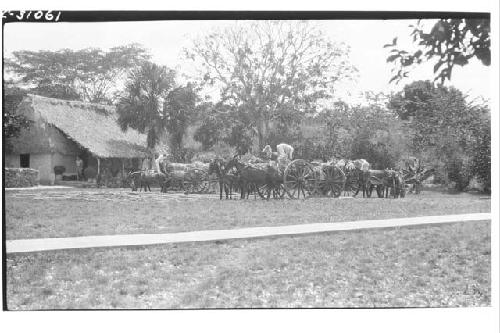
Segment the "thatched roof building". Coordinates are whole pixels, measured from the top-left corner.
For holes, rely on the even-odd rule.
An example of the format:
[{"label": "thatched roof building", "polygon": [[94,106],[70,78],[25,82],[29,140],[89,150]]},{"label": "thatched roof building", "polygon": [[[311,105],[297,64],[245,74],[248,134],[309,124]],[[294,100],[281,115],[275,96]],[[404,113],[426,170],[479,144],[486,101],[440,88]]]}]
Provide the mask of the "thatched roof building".
[{"label": "thatched roof building", "polygon": [[[123,132],[117,124],[117,115],[113,107],[96,104],[73,101],[69,101],[32,95],[28,95],[19,105],[18,111],[41,125],[42,129],[35,126],[35,130],[47,130],[55,135],[59,130],[61,135],[66,136],[79,145],[87,149],[97,157],[106,158],[129,158],[144,157],[146,152],[146,136],[132,129]],[[58,146],[59,140],[52,140],[51,135],[46,135],[41,138],[30,133],[23,133],[20,137],[12,140],[15,150],[20,153],[61,152],[67,147]],[[56,132],[46,128],[45,124],[57,128]]]},{"label": "thatched roof building", "polygon": [[117,114],[114,107],[96,104],[74,101],[69,101],[32,95],[27,95],[18,106],[17,113],[24,115],[34,122],[29,129],[23,129],[18,137],[11,140],[13,153],[6,156],[7,166],[18,167],[29,167],[39,169],[41,180],[52,176],[54,165],[64,165],[68,173],[76,174],[75,158],[79,156],[85,159],[85,166],[92,166],[99,170],[99,163],[102,159],[117,160],[145,158],[147,154],[146,145],[146,136],[132,129],[123,132],[117,122]]}]

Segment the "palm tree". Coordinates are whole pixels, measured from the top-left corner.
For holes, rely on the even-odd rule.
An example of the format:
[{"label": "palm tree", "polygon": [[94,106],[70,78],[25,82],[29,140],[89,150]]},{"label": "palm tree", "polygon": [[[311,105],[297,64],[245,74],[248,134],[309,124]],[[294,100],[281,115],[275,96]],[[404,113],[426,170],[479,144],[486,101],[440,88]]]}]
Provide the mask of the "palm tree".
[{"label": "palm tree", "polygon": [[118,119],[119,124],[124,131],[130,127],[137,130],[138,132],[147,134],[147,148],[151,151],[155,146],[161,136],[167,129],[168,114],[165,102],[169,94],[174,87],[175,83],[175,71],[164,66],[160,66],[146,61],[142,66],[131,73],[126,84],[125,90],[117,105]]}]

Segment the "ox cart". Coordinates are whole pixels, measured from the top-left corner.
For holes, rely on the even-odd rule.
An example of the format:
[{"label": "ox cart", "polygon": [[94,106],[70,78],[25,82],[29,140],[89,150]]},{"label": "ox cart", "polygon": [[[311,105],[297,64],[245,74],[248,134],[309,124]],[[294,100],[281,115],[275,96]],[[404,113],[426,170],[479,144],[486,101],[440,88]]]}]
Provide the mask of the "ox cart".
[{"label": "ox cart", "polygon": [[297,159],[288,164],[283,173],[283,186],[285,191],[290,198],[303,198],[323,196],[336,198],[340,196],[345,186],[347,177],[343,171],[338,167],[332,164],[315,162],[308,162],[302,159]]},{"label": "ox cart", "polygon": [[183,163],[167,163],[163,166],[163,171],[159,172],[155,170],[143,170],[132,172],[128,175],[130,185],[133,191],[142,190],[147,191],[151,191],[151,185],[156,185],[160,187],[160,191],[164,194],[167,190],[182,191],[186,194],[193,193],[208,193],[210,190],[210,181],[208,173],[208,166],[203,163],[181,164]]},{"label": "ox cart", "polygon": [[274,165],[270,163],[244,164],[236,162],[239,176],[243,183],[242,196],[244,198],[244,191],[252,187],[258,194],[261,198],[266,199],[272,198],[279,199],[284,198],[286,194],[290,199],[296,199],[323,196],[326,197],[339,197],[344,189],[346,181],[346,174],[337,166],[325,163],[311,162],[301,159],[297,159],[289,162]]},{"label": "ox cart", "polygon": [[184,164],[182,163],[169,163],[164,166],[165,173],[167,176],[162,187],[162,192],[166,192],[168,189],[184,191],[185,194],[194,193],[208,193],[210,190],[210,182],[208,172],[208,165],[201,163]]}]

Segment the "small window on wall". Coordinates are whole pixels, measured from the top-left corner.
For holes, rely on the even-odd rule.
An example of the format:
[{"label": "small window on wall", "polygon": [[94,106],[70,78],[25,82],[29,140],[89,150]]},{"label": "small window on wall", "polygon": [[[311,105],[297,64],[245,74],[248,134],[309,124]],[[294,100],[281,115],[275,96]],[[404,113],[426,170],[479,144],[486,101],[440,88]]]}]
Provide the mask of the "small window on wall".
[{"label": "small window on wall", "polygon": [[23,168],[29,168],[30,166],[30,155],[28,154],[21,154],[20,157],[20,167]]}]

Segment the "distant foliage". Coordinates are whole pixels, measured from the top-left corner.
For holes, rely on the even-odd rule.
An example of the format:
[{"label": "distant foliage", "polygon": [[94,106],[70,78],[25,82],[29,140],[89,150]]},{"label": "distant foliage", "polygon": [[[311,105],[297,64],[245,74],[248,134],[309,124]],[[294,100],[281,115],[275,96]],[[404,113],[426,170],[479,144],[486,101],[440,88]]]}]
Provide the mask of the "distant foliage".
[{"label": "distant foliage", "polygon": [[362,158],[368,160],[371,164],[372,168],[379,169],[395,167],[397,163],[408,149],[408,142],[405,130],[402,123],[394,112],[373,101],[367,106],[358,106],[350,107],[342,103],[337,104],[334,108],[326,110],[317,117],[318,124],[324,124],[325,128],[316,135],[310,138],[301,137],[293,143],[298,158],[328,160],[332,158],[357,159]]},{"label": "distant foliage", "polygon": [[117,90],[116,82],[123,78],[129,71],[149,59],[149,55],[143,47],[137,44],[111,48],[108,52],[97,48],[89,48],[75,51],[68,49],[64,49],[56,51],[30,51],[26,50],[13,52],[13,56],[5,60],[6,72],[18,80],[17,84],[32,86],[29,92],[43,96],[69,100],[78,100],[97,103],[111,103]]},{"label": "distant foliage", "polygon": [[194,134],[194,139],[202,144],[202,150],[209,150],[221,140],[224,128],[224,125],[220,118],[216,113],[209,109],[205,114],[202,119],[201,124],[197,129]]}]

